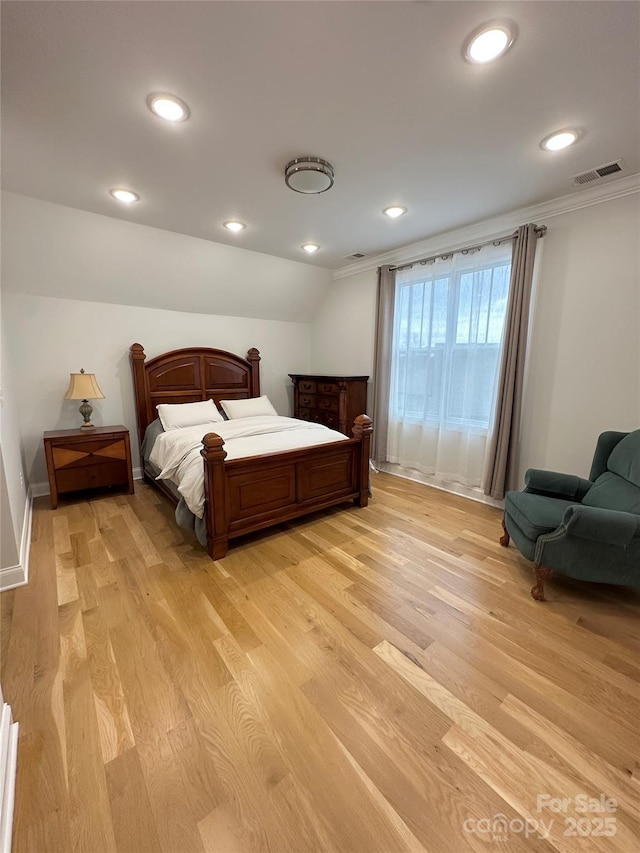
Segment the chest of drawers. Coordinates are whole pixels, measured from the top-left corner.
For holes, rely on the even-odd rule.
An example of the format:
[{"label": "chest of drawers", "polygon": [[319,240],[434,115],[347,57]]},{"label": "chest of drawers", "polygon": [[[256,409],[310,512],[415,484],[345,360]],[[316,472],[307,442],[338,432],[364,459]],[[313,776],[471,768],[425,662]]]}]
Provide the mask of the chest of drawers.
[{"label": "chest of drawers", "polygon": [[366,413],[368,376],[301,375],[297,374],[288,374],[294,383],[294,417],[304,420],[321,423],[352,437],[353,422],[358,415]]}]

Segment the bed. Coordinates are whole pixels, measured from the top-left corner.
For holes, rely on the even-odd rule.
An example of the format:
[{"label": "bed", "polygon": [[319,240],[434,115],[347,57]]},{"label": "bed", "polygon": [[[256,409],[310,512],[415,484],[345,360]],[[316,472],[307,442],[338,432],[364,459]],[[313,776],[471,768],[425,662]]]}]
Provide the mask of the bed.
[{"label": "bed", "polygon": [[[363,413],[355,419],[353,437],[318,445],[227,460],[223,438],[212,430],[200,440],[204,483],[204,504],[203,519],[206,531],[206,547],[211,559],[218,560],[225,556],[231,539],[303,516],[324,508],[351,501],[362,508],[368,504],[369,462],[372,427],[370,419]],[[142,448],[147,429],[156,419],[156,406],[165,403],[192,403],[212,399],[218,407],[221,400],[242,400],[260,396],[260,355],[257,349],[249,349],[246,359],[225,351],[209,348],[185,348],[164,353],[147,361],[142,344],[136,343],[130,347],[139,443]],[[143,478],[175,503],[180,499],[171,484],[155,478],[156,472],[143,457]]]}]

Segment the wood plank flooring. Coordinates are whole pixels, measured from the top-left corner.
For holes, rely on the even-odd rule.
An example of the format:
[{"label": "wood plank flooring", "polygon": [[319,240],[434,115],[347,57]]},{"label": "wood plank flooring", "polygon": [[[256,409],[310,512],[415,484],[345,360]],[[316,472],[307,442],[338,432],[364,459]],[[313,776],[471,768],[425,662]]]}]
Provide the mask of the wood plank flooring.
[{"label": "wood plank flooring", "polygon": [[381,473],[374,477],[374,499],[367,509],[335,509],[240,541],[216,564],[173,523],[171,507],[148,486],[136,483],[136,494],[64,503],[52,512],[46,498],[35,501],[30,585],[2,595],[2,688],[20,726],[13,853],[144,853],[330,853],[459,853],[463,851],[637,851],[640,828],[640,592],[627,589],[558,581],[549,583],[547,604],[530,599],[531,569],[514,547],[501,548],[498,510]]}]

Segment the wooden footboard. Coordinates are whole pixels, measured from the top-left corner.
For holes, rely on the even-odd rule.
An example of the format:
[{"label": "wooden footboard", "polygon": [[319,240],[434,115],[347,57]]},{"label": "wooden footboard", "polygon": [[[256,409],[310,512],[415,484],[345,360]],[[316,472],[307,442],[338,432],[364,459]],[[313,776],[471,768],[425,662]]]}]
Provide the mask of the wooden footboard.
[{"label": "wooden footboard", "polygon": [[202,452],[205,470],[205,510],[207,522],[208,552],[212,559],[221,559],[227,552],[229,539],[274,525],[352,499],[360,506],[366,506],[368,502],[370,445],[372,426],[369,416],[359,415],[355,421],[352,439],[314,447],[269,454],[226,462],[223,440],[215,432],[204,436]]}]

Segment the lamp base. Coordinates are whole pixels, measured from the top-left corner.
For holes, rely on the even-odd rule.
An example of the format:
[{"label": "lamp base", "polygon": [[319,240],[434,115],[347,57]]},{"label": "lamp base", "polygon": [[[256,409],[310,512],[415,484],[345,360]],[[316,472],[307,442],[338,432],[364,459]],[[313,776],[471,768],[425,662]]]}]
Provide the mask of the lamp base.
[{"label": "lamp base", "polygon": [[88,402],[88,400],[84,399],[81,406],[79,408],[79,412],[83,415],[84,421],[80,428],[89,430],[95,428],[90,419],[92,414],[93,408]]}]

